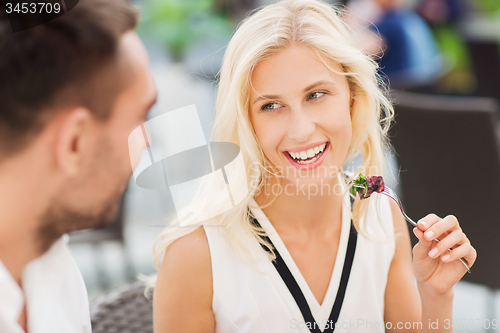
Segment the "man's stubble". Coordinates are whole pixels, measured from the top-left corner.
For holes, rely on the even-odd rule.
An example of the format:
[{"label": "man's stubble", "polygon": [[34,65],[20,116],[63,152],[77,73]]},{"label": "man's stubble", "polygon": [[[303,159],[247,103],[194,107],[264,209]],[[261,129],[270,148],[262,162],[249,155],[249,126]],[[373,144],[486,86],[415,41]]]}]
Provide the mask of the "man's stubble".
[{"label": "man's stubble", "polygon": [[[40,220],[40,225],[37,231],[37,240],[39,248],[42,254],[49,249],[52,244],[64,234],[73,231],[91,228],[101,228],[110,225],[115,219],[121,206],[121,203],[125,186],[119,186],[115,188],[105,201],[100,203],[97,207],[92,208],[82,209],[81,206],[85,206],[85,203],[70,205],[62,200],[56,199],[46,210]],[[96,170],[101,169],[109,170],[108,176],[116,176],[116,170],[112,167],[117,161],[111,161],[112,149],[108,142],[102,142],[98,152],[96,152],[95,161],[100,161],[99,167],[95,167],[88,175],[86,181],[91,181],[89,177],[96,177]],[[101,184],[101,188],[96,187],[95,192],[112,185],[106,184]],[[130,177],[131,171],[129,177],[122,181],[125,185],[126,180]],[[92,197],[92,192],[87,194]],[[98,162],[93,165],[98,165]]]}]

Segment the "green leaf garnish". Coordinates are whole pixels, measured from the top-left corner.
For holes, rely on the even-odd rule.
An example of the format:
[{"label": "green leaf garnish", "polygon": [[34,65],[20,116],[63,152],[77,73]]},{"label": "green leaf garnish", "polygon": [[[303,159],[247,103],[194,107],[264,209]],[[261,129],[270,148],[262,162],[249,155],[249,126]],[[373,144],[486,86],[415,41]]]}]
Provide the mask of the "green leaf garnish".
[{"label": "green leaf garnish", "polygon": [[[354,195],[358,194],[360,191],[362,195],[363,193],[364,198],[367,198],[368,189],[368,185],[366,177],[362,174],[360,173],[357,178],[353,181],[353,184],[350,189],[351,194]],[[358,186],[353,186],[356,185]]]}]

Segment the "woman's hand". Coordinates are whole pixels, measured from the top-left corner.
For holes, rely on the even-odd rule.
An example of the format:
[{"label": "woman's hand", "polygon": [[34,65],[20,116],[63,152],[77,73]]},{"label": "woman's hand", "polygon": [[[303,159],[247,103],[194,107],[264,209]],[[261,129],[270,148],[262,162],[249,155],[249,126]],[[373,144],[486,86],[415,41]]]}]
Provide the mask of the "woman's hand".
[{"label": "woman's hand", "polygon": [[[467,271],[466,267],[457,259],[462,258],[470,268],[475,262],[477,255],[476,250],[471,246],[470,242],[462,230],[456,217],[451,214],[442,219],[434,214],[429,214],[418,222],[418,226],[421,230],[414,228],[413,230],[419,241],[413,248],[413,266],[416,279],[419,284],[424,286],[430,291],[437,294],[444,294],[450,291],[455,283],[458,282]],[[435,242],[436,238],[441,241]]]}]

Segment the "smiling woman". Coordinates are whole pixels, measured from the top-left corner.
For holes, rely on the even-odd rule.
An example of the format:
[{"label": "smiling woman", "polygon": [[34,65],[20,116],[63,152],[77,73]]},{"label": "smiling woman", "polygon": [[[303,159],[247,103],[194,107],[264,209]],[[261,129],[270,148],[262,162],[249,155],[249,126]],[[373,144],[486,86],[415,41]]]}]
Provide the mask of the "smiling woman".
[{"label": "smiling woman", "polygon": [[[291,181],[300,186],[301,181],[318,185],[331,182],[328,175],[335,175],[345,160],[352,136],[350,115],[351,95],[346,77],[342,73],[342,67],[334,62],[330,65],[336,72],[331,71],[305,47],[293,44],[281,52],[265,59],[256,66],[251,78],[250,100],[254,100],[249,111],[252,125],[265,155],[276,168],[282,170],[286,181]],[[294,180],[295,170],[311,170],[322,165],[321,175],[311,176],[304,173],[304,177]]]},{"label": "smiling woman", "polygon": [[[417,260],[415,265],[421,300],[413,281],[409,237],[401,212],[385,198],[376,195],[362,202],[350,198],[342,168],[348,159],[356,154],[362,154],[363,164],[359,172],[382,175],[382,152],[393,111],[376,74],[376,63],[356,48],[338,12],[328,4],[314,0],[285,0],[265,7],[251,15],[240,25],[227,47],[221,72],[212,140],[239,144],[246,168],[239,175],[226,180],[233,193],[249,193],[243,202],[207,221],[196,221],[196,211],[211,212],[219,208],[210,184],[202,187],[190,208],[194,210],[181,229],[177,218],[158,238],[156,252],[157,264],[161,261],[154,294],[154,319],[156,332],[324,332],[353,331],[348,322],[363,322],[363,329],[373,332],[384,332],[399,323],[420,322],[413,331],[426,330],[422,323],[451,316],[452,285],[461,277],[463,266],[450,263],[445,270],[439,258]],[[457,229],[452,219],[426,218],[429,227],[435,224]],[[425,256],[429,244],[417,233],[421,241],[416,254]],[[247,179],[253,180],[247,192]],[[445,272],[453,277],[444,279]]]}]

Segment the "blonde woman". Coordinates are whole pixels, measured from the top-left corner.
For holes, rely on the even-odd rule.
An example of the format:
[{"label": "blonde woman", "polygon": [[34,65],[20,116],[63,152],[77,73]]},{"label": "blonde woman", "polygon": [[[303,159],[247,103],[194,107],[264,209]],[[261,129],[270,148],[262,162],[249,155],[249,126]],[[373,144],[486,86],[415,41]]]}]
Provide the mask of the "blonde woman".
[{"label": "blonde woman", "polygon": [[420,230],[413,230],[420,241],[413,249],[413,260],[406,224],[396,205],[384,196],[375,194],[367,200],[351,202],[342,168],[348,159],[358,153],[363,156],[363,164],[359,171],[369,174],[382,174],[382,153],[387,129],[392,116],[392,107],[379,86],[375,63],[354,46],[347,29],[336,10],[323,2],[312,0],[284,0],[256,11],[241,24],[227,47],[221,72],[212,141],[231,142],[239,146],[245,162],[246,174],[230,179],[232,191],[243,192],[248,178],[251,182],[249,195],[235,208],[197,225],[196,212],[218,209],[208,190],[200,190],[199,198],[191,206],[192,226],[176,228],[177,220],[158,239],[156,253],[160,265],[154,293],[154,332],[260,333],[293,332],[384,332],[392,329],[423,332],[451,330],[453,286],[467,271],[458,259],[463,257],[471,267],[476,259],[476,253],[453,215],[443,218],[430,214],[419,221]]}]

